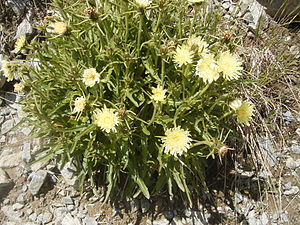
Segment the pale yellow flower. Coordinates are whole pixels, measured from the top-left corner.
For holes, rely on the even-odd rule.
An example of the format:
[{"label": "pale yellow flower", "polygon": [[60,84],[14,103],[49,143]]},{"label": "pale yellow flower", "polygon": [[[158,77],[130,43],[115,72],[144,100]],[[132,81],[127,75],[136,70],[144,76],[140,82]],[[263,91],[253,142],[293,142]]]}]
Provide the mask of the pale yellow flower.
[{"label": "pale yellow flower", "polygon": [[17,53],[25,46],[26,40],[26,35],[20,35],[22,36],[18,37],[15,43],[15,44],[14,48],[15,47],[13,52],[16,53]]},{"label": "pale yellow flower", "polygon": [[83,111],[85,108],[87,103],[85,98],[83,97],[77,97],[75,100],[74,104],[74,108],[73,112],[76,113]]},{"label": "pale yellow flower", "polygon": [[21,82],[19,83],[14,84],[14,91],[18,93],[24,93],[25,86],[24,83]]},{"label": "pale yellow flower", "polygon": [[192,139],[191,140],[189,131],[180,128],[180,125],[179,127],[175,127],[170,129],[166,129],[165,136],[161,138],[162,140],[165,153],[170,154],[175,156],[179,156],[185,153],[190,148]]},{"label": "pale yellow flower", "polygon": [[116,127],[119,123],[119,117],[115,110],[110,108],[106,108],[106,106],[103,106],[105,107],[101,110],[97,109],[94,115],[95,123],[98,126],[103,130],[108,133],[112,132],[116,132]]},{"label": "pale yellow flower", "polygon": [[135,0],[136,4],[141,8],[145,8],[149,6],[152,2],[153,1],[145,0]]},{"label": "pale yellow flower", "polygon": [[85,85],[89,86],[90,87],[94,86],[97,82],[98,84],[100,80],[100,74],[98,73],[97,72],[95,68],[88,68],[90,69],[85,69],[83,73],[83,77],[82,79]]},{"label": "pale yellow flower", "polygon": [[229,51],[225,51],[220,54],[218,59],[217,62],[217,63],[219,70],[223,75],[223,77],[227,80],[238,79],[241,74],[241,72],[239,71],[243,70],[242,63],[236,56],[232,55]]},{"label": "pale yellow flower", "polygon": [[192,63],[193,53],[188,46],[183,45],[183,46],[180,47],[179,45],[177,48],[174,57],[174,62],[178,64],[181,68],[181,66],[190,63]]},{"label": "pale yellow flower", "polygon": [[151,99],[152,99],[156,102],[160,102],[164,101],[165,98],[166,90],[164,90],[162,86],[158,85],[156,88],[152,88],[152,94]]},{"label": "pale yellow flower", "polygon": [[252,116],[253,116],[254,107],[253,104],[247,101],[243,101],[239,99],[237,99],[230,103],[230,107],[234,109],[237,117],[237,121],[242,124],[249,125],[250,125],[249,122],[250,121]]},{"label": "pale yellow flower", "polygon": [[14,78],[13,74],[10,67],[11,67],[9,62],[6,60],[2,60],[1,63],[1,71],[3,72],[3,76],[7,78],[7,81],[12,81]]},{"label": "pale yellow flower", "polygon": [[204,55],[198,62],[196,68],[196,75],[200,76],[206,84],[207,83],[211,83],[219,78],[218,67],[216,64],[216,62],[213,55],[211,54],[206,54],[208,55]]},{"label": "pale yellow flower", "polygon": [[197,37],[193,36],[191,37],[187,40],[187,44],[190,48],[191,50],[195,50],[199,53],[197,54],[208,54],[209,50],[208,51],[208,46],[209,46],[207,42],[205,41],[200,37]]},{"label": "pale yellow flower", "polygon": [[63,22],[57,22],[52,25],[53,29],[53,33],[58,34],[64,34],[67,30],[67,24]]}]

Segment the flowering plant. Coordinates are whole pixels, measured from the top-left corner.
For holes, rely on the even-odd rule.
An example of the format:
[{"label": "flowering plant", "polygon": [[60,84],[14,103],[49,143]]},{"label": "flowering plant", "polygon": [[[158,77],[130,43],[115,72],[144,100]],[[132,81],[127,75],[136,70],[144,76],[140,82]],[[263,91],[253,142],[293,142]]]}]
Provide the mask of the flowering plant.
[{"label": "flowering plant", "polygon": [[[98,188],[97,174],[101,173],[107,182],[106,199],[114,192],[117,184],[124,184],[124,196],[129,197],[137,196],[142,193],[147,199],[152,194],[158,193],[167,185],[170,197],[178,189],[186,194],[188,200],[191,205],[191,192],[197,190],[198,185],[204,185],[205,158],[219,154],[221,149],[227,149],[228,138],[234,127],[232,118],[236,116],[239,123],[248,125],[254,109],[250,102],[234,99],[242,96],[235,88],[241,80],[243,73],[242,61],[234,51],[235,43],[225,42],[221,33],[213,26],[208,26],[208,21],[217,20],[216,12],[209,11],[206,3],[202,1],[152,0],[121,1],[117,0],[80,1],[58,0],[53,3],[59,10],[61,16],[39,28],[44,36],[33,40],[30,46],[31,58],[38,59],[39,65],[26,74],[25,85],[30,90],[25,100],[25,109],[38,120],[33,121],[41,136],[50,137],[50,143],[45,147],[46,158],[59,156],[63,163],[72,160],[78,168],[82,188],[86,177],[89,177],[93,187]],[[186,11],[192,6],[192,13]]]}]

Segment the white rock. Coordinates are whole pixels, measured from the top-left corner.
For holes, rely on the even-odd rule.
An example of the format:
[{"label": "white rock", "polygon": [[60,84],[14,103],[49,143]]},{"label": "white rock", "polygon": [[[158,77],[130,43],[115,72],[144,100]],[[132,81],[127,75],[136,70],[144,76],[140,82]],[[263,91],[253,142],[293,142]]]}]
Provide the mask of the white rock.
[{"label": "white rock", "polygon": [[63,220],[61,221],[61,225],[81,225],[81,224],[80,220],[76,217],[72,217],[71,214],[68,213],[68,214],[64,216]]},{"label": "white rock", "polygon": [[29,142],[25,142],[22,147],[22,159],[25,163],[29,163],[31,159],[31,143]]},{"label": "white rock", "polygon": [[37,195],[41,188],[44,183],[47,176],[47,171],[41,170],[36,172],[31,175],[31,180],[29,186],[29,190],[32,194],[33,195]]},{"label": "white rock", "polygon": [[297,166],[296,162],[293,158],[289,157],[286,161],[286,167],[290,168],[291,169],[295,169]]},{"label": "white rock", "polygon": [[87,216],[83,219],[83,225],[97,225],[98,224],[96,220],[94,218]]},{"label": "white rock", "polygon": [[0,158],[0,168],[12,168],[18,166],[21,162],[21,153],[19,152],[17,153],[15,153],[4,156]]},{"label": "white rock", "polygon": [[299,187],[295,186],[292,186],[292,188],[283,192],[284,195],[294,195],[298,193],[299,191]]},{"label": "white rock", "polygon": [[13,127],[14,125],[14,121],[15,120],[11,119],[6,121],[2,124],[1,129],[1,133],[4,134],[8,133]]},{"label": "white rock", "polygon": [[46,212],[44,213],[43,213],[39,215],[38,214],[37,220],[43,224],[47,224],[51,222],[53,217],[53,216],[50,212]]}]

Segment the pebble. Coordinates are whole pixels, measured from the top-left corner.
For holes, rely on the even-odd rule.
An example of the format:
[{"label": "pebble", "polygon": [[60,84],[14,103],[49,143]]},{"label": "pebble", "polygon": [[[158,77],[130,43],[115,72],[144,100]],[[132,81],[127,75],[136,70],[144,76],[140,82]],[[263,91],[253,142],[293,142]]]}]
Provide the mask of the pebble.
[{"label": "pebble", "polygon": [[80,220],[76,217],[72,217],[72,215],[68,213],[69,214],[66,214],[61,222],[61,225],[81,225],[81,224]]},{"label": "pebble", "polygon": [[291,189],[287,190],[282,193],[285,195],[293,195],[298,194],[299,190],[299,187],[295,186],[292,186]]},{"label": "pebble", "polygon": [[30,219],[28,220],[35,221],[37,220],[37,214],[36,213],[32,213],[28,218]]},{"label": "pebble", "polygon": [[83,225],[97,225],[98,224],[96,220],[94,218],[87,216],[83,219]]},{"label": "pebble", "polygon": [[45,212],[43,213],[39,215],[38,214],[37,221],[38,221],[42,223],[43,224],[47,224],[51,222],[53,217],[52,213],[48,212]]},{"label": "pebble", "polygon": [[29,142],[25,142],[22,147],[22,159],[25,163],[29,163],[31,159],[31,143]]},{"label": "pebble", "polygon": [[141,204],[141,209],[142,213],[145,213],[149,211],[151,205],[149,200],[143,197],[142,199],[141,197],[140,206]]},{"label": "pebble", "polygon": [[152,223],[152,225],[169,225],[170,224],[169,220],[165,219],[162,219],[158,220],[154,220]]},{"label": "pebble", "polygon": [[0,143],[5,143],[6,141],[6,137],[3,135],[0,139]]},{"label": "pebble", "polygon": [[297,133],[300,137],[300,128],[297,128],[295,132],[296,132],[296,135]]},{"label": "pebble", "polygon": [[62,203],[66,205],[74,205],[73,199],[71,197],[67,196],[68,197],[63,197],[62,199]]},{"label": "pebble", "polygon": [[[65,181],[68,185],[74,186],[77,182],[77,176],[75,175],[76,173],[76,169],[75,165],[70,162],[67,162],[64,167],[60,170],[61,174],[63,177]],[[60,169],[60,166],[59,167]]]},{"label": "pebble", "polygon": [[40,170],[36,172],[31,176],[31,180],[29,186],[29,190],[32,194],[33,195],[37,195],[39,192],[46,179],[47,175],[47,171],[43,170]]},{"label": "pebble", "polygon": [[286,167],[291,168],[289,169],[293,169],[297,168],[297,165],[296,160],[292,159],[294,158],[289,157],[286,161]]},{"label": "pebble", "polygon": [[24,206],[24,204],[18,203],[14,203],[16,204],[12,205],[12,209],[15,211],[22,209]]},{"label": "pebble", "polygon": [[286,111],[286,112],[282,114],[284,120],[289,121],[287,122],[292,122],[293,121],[293,117],[291,111]]},{"label": "pebble", "polygon": [[291,148],[292,152],[296,154],[300,154],[300,148],[299,144],[292,144]]},{"label": "pebble", "polygon": [[259,137],[257,141],[258,141],[259,146],[264,157],[272,168],[273,167],[276,165],[277,165],[277,158],[273,145],[272,141],[269,138],[265,137]]},{"label": "pebble", "polygon": [[31,132],[33,127],[24,127],[21,131],[25,136],[29,136],[29,135]]},{"label": "pebble", "polygon": [[14,125],[14,121],[15,120],[11,119],[6,121],[2,124],[1,129],[1,133],[4,134],[8,133],[13,127]]},{"label": "pebble", "polygon": [[15,167],[19,165],[21,161],[21,154],[19,151],[18,153],[14,153],[7,155],[4,156],[0,158],[0,168],[11,168]]},{"label": "pebble", "polygon": [[290,190],[292,188],[292,184],[293,183],[289,182],[287,183],[283,186],[283,190]]},{"label": "pebble", "polygon": [[243,198],[242,194],[238,191],[236,191],[235,194],[235,200],[236,204],[238,204],[243,202]]}]

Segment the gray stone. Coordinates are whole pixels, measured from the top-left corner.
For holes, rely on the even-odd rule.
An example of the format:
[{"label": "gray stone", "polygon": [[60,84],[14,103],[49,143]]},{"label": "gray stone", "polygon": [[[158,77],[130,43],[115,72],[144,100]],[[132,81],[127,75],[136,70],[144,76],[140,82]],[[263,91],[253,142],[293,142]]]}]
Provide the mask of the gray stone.
[{"label": "gray stone", "polygon": [[238,191],[236,191],[235,194],[235,203],[238,204],[243,202],[243,198],[242,194]]},{"label": "gray stone", "polygon": [[170,224],[169,220],[165,219],[162,219],[158,220],[154,220],[152,223],[152,225],[169,225]]},{"label": "gray stone", "polygon": [[7,2],[9,6],[13,9],[14,13],[18,16],[22,16],[24,13],[26,5],[25,6],[25,1],[21,0],[8,0],[8,2]]},{"label": "gray stone", "polygon": [[63,197],[62,199],[62,203],[66,205],[74,205],[73,199],[71,197],[67,196],[68,197]]},{"label": "gray stone", "polygon": [[270,171],[264,170],[260,171],[259,172],[259,177],[262,178],[266,179],[272,177],[273,177],[273,175]]},{"label": "gray stone", "polygon": [[262,154],[263,156],[271,167],[274,167],[277,163],[277,158],[273,144],[271,140],[266,137],[259,137],[258,140],[257,140]]},{"label": "gray stone", "polygon": [[38,214],[37,221],[38,221],[42,223],[43,224],[47,224],[51,222],[53,217],[53,216],[50,212],[46,212],[44,213],[43,213],[39,215]]},{"label": "gray stone", "polygon": [[33,213],[33,209],[30,208],[26,210],[26,214],[29,215],[31,215]]},{"label": "gray stone", "polygon": [[283,186],[283,190],[290,190],[292,188],[292,184],[293,183],[289,182],[287,183]]},{"label": "gray stone", "polygon": [[25,163],[29,163],[31,159],[31,143],[29,142],[25,142],[22,147],[22,159]]},{"label": "gray stone", "polygon": [[0,143],[5,143],[6,142],[6,138],[3,134],[3,136],[1,136],[0,141]]},{"label": "gray stone", "polygon": [[75,206],[73,205],[67,205],[67,209],[70,213],[70,211],[74,211],[75,210]]},{"label": "gray stone", "polygon": [[23,35],[30,34],[33,32],[32,26],[30,22],[29,22],[27,18],[24,18],[22,22],[21,22],[17,28],[17,32],[16,33],[15,38],[17,38]]},{"label": "gray stone", "polygon": [[24,206],[24,204],[18,203],[14,203],[16,204],[12,205],[12,209],[15,211],[22,209]]},{"label": "gray stone", "polygon": [[299,187],[295,186],[292,186],[291,189],[287,190],[282,193],[285,195],[294,195],[298,193],[299,191]]},{"label": "gray stone", "polygon": [[4,156],[0,158],[0,168],[11,168],[15,167],[19,165],[21,161],[21,153],[17,152],[19,153],[14,153],[7,155]]},{"label": "gray stone", "polygon": [[6,121],[2,124],[1,129],[1,133],[4,134],[8,133],[13,127],[14,125],[14,121],[15,120],[11,119]]},{"label": "gray stone", "polygon": [[37,195],[39,192],[46,179],[47,175],[47,171],[41,170],[40,170],[32,174],[31,180],[29,186],[29,190],[32,194],[33,195]]},{"label": "gray stone", "polygon": [[149,200],[143,197],[142,197],[140,201],[141,207],[141,208],[142,213],[145,213],[149,211],[151,205]]},{"label": "gray stone", "polygon": [[83,225],[97,225],[98,224],[94,218],[87,216],[83,219]]},{"label": "gray stone", "polygon": [[66,214],[61,222],[61,225],[81,225],[81,224],[80,220],[76,217],[72,217],[72,215],[68,213],[69,214]]},{"label": "gray stone", "polygon": [[29,135],[31,132],[33,128],[34,127],[24,127],[21,131],[25,136],[29,136]]},{"label": "gray stone", "polygon": [[297,164],[295,160],[293,158],[289,157],[286,161],[286,167],[291,168],[289,169],[293,169],[297,168]]},{"label": "gray stone", "polygon": [[60,171],[63,177],[67,184],[72,186],[76,185],[77,181],[76,173],[76,169],[75,165],[70,162],[66,163],[65,165]]},{"label": "gray stone", "polygon": [[21,211],[14,211],[12,207],[8,205],[4,205],[6,206],[2,206],[1,209],[5,216],[8,217],[11,221],[18,222],[22,221],[22,220],[21,216],[22,218],[23,212]]},{"label": "gray stone", "polygon": [[33,213],[27,218],[32,221],[36,221],[37,219],[37,214],[35,213]]},{"label": "gray stone", "polygon": [[171,220],[175,217],[173,216],[175,216],[173,211],[164,211],[163,214],[166,219]]},{"label": "gray stone", "polygon": [[140,210],[140,201],[138,199],[134,199],[130,201],[130,205],[131,211],[132,213],[136,212]]},{"label": "gray stone", "polygon": [[291,148],[292,152],[296,154],[300,154],[300,148],[299,144],[292,144]]},{"label": "gray stone", "polygon": [[293,121],[293,117],[291,111],[285,111],[287,112],[283,113],[283,115],[282,115],[284,120],[289,121],[287,122],[292,122]]},{"label": "gray stone", "polygon": [[231,5],[231,2],[230,1],[226,1],[222,3],[222,7],[225,9],[229,9]]},{"label": "gray stone", "polygon": [[8,191],[12,188],[13,184],[12,180],[11,180],[6,172],[1,168],[0,169],[0,196]]},{"label": "gray stone", "polygon": [[7,107],[3,109],[1,109],[0,114],[2,116],[6,116],[10,114],[11,113],[11,109]]},{"label": "gray stone", "polygon": [[[297,128],[296,131],[296,135],[297,133],[300,137],[300,128]],[[300,55],[300,54],[299,53],[299,55]]]},{"label": "gray stone", "polygon": [[20,194],[17,198],[16,201],[19,203],[25,203],[24,194]]}]

